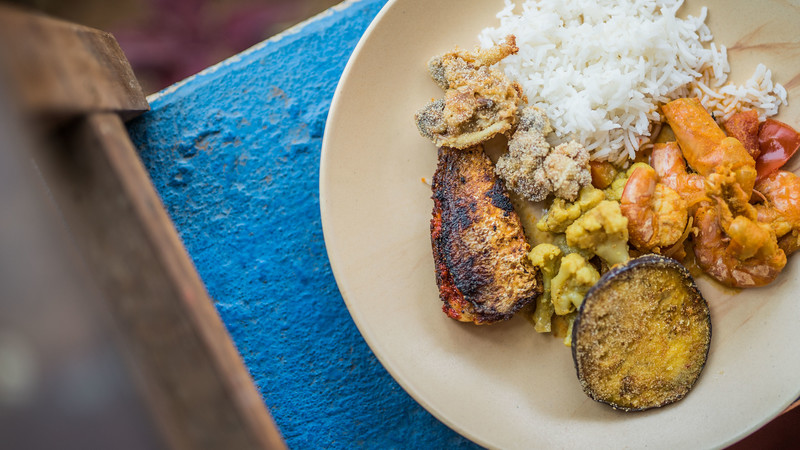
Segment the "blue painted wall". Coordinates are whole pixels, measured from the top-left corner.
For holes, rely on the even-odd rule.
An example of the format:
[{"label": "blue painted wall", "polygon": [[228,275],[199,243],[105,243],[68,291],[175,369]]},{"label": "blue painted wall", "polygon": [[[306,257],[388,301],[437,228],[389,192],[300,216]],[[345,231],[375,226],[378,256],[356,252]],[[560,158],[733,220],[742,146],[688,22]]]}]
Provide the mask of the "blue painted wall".
[{"label": "blue painted wall", "polygon": [[349,56],[363,32],[386,0],[363,0],[312,21],[297,31],[240,55],[165,92],[152,101],[150,112],[129,124],[129,131],[164,203],[270,411],[291,448],[470,448],[474,445],[439,422],[407,395],[382,367],[358,333],[336,286],[325,251],[319,211],[318,180],[321,139],[333,92]]}]

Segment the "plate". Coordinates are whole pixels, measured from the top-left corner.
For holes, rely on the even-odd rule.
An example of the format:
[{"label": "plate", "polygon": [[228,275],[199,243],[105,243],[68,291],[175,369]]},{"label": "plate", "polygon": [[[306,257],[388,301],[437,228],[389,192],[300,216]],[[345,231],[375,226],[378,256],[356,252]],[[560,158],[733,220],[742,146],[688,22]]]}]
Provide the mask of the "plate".
[{"label": "plate", "polygon": [[[620,413],[589,399],[579,386],[569,349],[552,336],[537,334],[521,317],[493,326],[476,326],[449,320],[442,312],[435,281],[429,232],[432,204],[429,183],[437,163],[435,146],[418,135],[412,118],[415,111],[441,92],[426,73],[426,60],[457,45],[472,49],[482,28],[499,25],[495,15],[503,6],[502,0],[394,0],[383,8],[355,49],[334,96],[324,138],[320,174],[320,203],[326,247],[337,283],[356,325],[381,363],[413,398],[444,423],[480,445],[499,448],[562,447],[617,448],[723,447],[737,441],[769,421],[800,395],[800,360],[795,349],[800,348],[800,300],[800,264],[794,256],[778,279],[769,287],[736,292],[720,290],[702,278],[697,281],[711,306],[713,337],[708,362],[694,390],[685,399],[671,406],[639,413]],[[703,4],[709,7],[708,23],[717,43],[728,46],[734,82],[750,76],[759,60],[773,70],[773,80],[783,83],[789,92],[790,106],[784,107],[778,119],[800,126],[800,79],[796,62],[800,56],[800,8],[797,1],[733,1],[688,2],[681,12],[695,14]]]}]

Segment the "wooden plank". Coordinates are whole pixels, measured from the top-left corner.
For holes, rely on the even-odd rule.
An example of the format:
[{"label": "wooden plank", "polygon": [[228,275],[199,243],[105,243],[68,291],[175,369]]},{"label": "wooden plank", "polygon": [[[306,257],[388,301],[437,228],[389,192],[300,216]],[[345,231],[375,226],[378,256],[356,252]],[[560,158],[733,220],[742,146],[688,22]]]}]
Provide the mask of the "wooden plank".
[{"label": "wooden plank", "polygon": [[135,151],[120,118],[111,112],[87,115],[52,137],[54,147],[37,152],[36,159],[68,226],[108,301],[134,361],[140,369],[146,391],[169,443],[174,448],[199,449],[283,448],[282,439],[219,317]]},{"label": "wooden plank", "polygon": [[0,61],[2,80],[12,88],[14,99],[25,117],[49,142],[33,151],[36,161],[90,271],[110,309],[158,423],[171,448],[285,448],[283,441],[201,282],[128,137],[120,116],[130,117],[148,109],[148,105],[128,63],[113,37],[107,33],[0,5]]},{"label": "wooden plank", "polygon": [[[0,268],[0,352],[4,355],[0,370],[6,378],[10,373],[25,374],[14,383],[3,383],[0,405],[0,433],[3,449],[79,449],[98,448],[120,450],[150,449],[154,450],[167,448],[149,410],[119,334],[113,325],[106,305],[64,225],[31,160],[33,143],[23,123],[7,102],[0,102]],[[4,98],[6,86],[0,85],[0,98]]]},{"label": "wooden plank", "polygon": [[25,112],[38,118],[61,121],[86,113],[113,111],[128,119],[150,109],[132,69],[114,37],[109,33],[83,26],[23,11],[12,7],[0,5],[0,60],[7,83],[14,87],[13,92]]}]

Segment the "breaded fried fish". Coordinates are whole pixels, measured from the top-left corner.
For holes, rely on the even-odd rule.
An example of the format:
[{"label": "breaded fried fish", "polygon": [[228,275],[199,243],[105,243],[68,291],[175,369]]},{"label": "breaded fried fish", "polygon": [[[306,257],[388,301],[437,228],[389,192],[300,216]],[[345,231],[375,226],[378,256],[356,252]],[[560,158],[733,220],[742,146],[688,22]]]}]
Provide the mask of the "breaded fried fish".
[{"label": "breaded fried fish", "polygon": [[536,298],[541,292],[538,270],[527,258],[530,247],[525,238],[520,220],[513,208],[502,181],[494,173],[493,165],[480,145],[464,150],[443,147],[439,149],[438,164],[432,183],[434,205],[431,226],[431,236],[436,275],[444,312],[450,317],[460,321],[486,324],[508,319],[518,310]]}]

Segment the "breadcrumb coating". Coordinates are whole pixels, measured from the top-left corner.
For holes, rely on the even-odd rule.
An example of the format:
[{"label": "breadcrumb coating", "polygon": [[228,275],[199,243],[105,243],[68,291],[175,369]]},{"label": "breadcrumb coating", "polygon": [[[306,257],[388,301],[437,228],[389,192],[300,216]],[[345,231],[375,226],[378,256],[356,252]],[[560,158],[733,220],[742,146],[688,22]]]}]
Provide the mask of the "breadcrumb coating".
[{"label": "breadcrumb coating", "polygon": [[580,144],[573,140],[568,143],[558,145],[545,160],[545,170],[552,184],[552,190],[556,197],[574,201],[577,196],[581,187],[591,183],[591,177],[589,165],[589,155],[587,150]]},{"label": "breadcrumb coating", "polygon": [[543,201],[551,192],[557,197],[572,201],[576,199],[581,187],[587,185],[591,182],[588,151],[581,145],[574,141],[551,148],[545,137],[553,131],[548,119],[543,110],[535,107],[527,106],[520,111],[519,124],[508,145],[508,153],[500,157],[496,165],[496,173],[503,178],[510,189],[531,201]]},{"label": "breadcrumb coating", "polygon": [[511,81],[502,73],[491,66],[505,57],[518,51],[514,36],[508,36],[506,41],[491,48],[466,51],[458,49],[433,58],[427,65],[432,79],[445,91],[444,99],[431,101],[416,113],[415,120],[421,135],[431,140],[435,145],[463,149],[476,145],[489,139],[498,134],[510,131],[516,124],[516,113],[520,105],[526,101],[519,85]]}]

